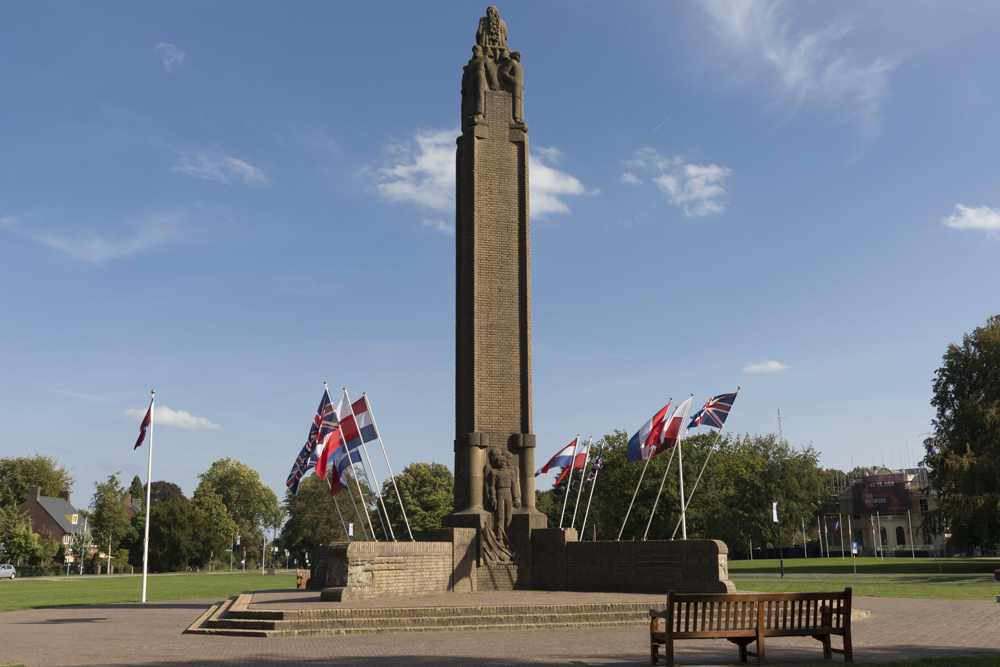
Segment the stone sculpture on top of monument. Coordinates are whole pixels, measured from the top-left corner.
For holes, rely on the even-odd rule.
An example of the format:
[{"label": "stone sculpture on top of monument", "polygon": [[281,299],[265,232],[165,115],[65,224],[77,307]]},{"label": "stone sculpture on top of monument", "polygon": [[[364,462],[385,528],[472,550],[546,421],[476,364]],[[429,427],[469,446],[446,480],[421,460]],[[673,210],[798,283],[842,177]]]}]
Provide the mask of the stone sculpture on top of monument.
[{"label": "stone sculpture on top of monument", "polygon": [[532,424],[531,305],[528,140],[523,105],[524,76],[520,52],[509,50],[507,26],[492,5],[479,21],[472,57],[464,67],[461,92],[462,133],[457,139],[456,161],[455,462],[454,512],[444,518],[444,528],[415,532],[416,542],[351,542],[324,546],[313,578],[325,601],[444,592],[521,589],[640,592],[728,592],[734,588],[728,578],[726,545],[715,540],[622,542],[616,541],[577,541],[575,529],[547,528],[547,517],[535,508],[534,439]]}]

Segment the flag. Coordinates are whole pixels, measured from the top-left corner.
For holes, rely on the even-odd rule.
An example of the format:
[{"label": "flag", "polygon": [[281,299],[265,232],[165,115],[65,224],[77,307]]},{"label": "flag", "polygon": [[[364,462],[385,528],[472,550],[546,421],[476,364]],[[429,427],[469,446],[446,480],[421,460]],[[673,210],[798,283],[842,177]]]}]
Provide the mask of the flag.
[{"label": "flag", "polygon": [[366,396],[363,396],[352,404],[352,409],[364,444],[380,438],[372,418]]},{"label": "flag", "polygon": [[668,403],[652,417],[629,439],[627,449],[627,457],[629,461],[648,460],[655,452],[655,446],[660,443],[667,412],[672,403]]},{"label": "flag", "polygon": [[566,476],[568,471],[572,470],[573,466],[568,466],[563,468],[560,474],[553,484],[553,488],[556,488],[563,480]]},{"label": "flag", "polygon": [[838,518],[835,522],[834,529],[833,527],[834,532],[839,532],[840,523],[840,519]]},{"label": "flag", "polygon": [[603,441],[596,457],[593,459],[591,467],[584,484],[584,490],[593,482],[602,463],[603,455],[604,443]]},{"label": "flag", "polygon": [[580,438],[578,435],[571,443],[560,450],[543,466],[535,474],[536,477],[541,474],[546,473],[553,467],[568,467],[575,464],[576,451]]},{"label": "flag", "polygon": [[134,450],[141,446],[151,425],[152,417],[152,400],[140,426],[140,433],[134,447]]},{"label": "flag", "polygon": [[825,516],[823,520],[824,532],[824,536],[828,536],[828,526],[826,517]]},{"label": "flag", "polygon": [[651,455],[654,455],[674,446],[680,439],[680,430],[688,412],[693,396],[677,407],[664,429],[660,440],[660,444],[656,446],[656,451]]},{"label": "flag", "polygon": [[346,474],[348,470],[352,469],[353,465],[361,463],[361,453],[358,449],[349,450],[342,443],[330,456],[336,463],[337,474],[330,481],[331,490],[330,492],[331,496],[335,495],[339,490],[346,487],[348,482]]},{"label": "flag", "polygon": [[907,518],[907,526],[906,531],[908,534],[911,533],[910,513],[908,509]]},{"label": "flag", "polygon": [[704,407],[694,414],[687,428],[688,430],[703,424],[707,426],[721,429],[731,409],[739,390],[736,392],[719,395],[712,398],[706,403]]},{"label": "flag", "polygon": [[337,417],[340,423],[342,441],[346,444],[347,449],[354,450],[362,445],[362,440],[352,408],[345,390],[342,398],[337,409]]},{"label": "flag", "polygon": [[317,465],[319,452],[314,450],[321,444],[327,445],[331,437],[339,428],[337,417],[330,398],[328,390],[325,390],[314,419],[306,442],[296,459],[286,481],[286,485],[296,496],[301,478],[313,467]]}]

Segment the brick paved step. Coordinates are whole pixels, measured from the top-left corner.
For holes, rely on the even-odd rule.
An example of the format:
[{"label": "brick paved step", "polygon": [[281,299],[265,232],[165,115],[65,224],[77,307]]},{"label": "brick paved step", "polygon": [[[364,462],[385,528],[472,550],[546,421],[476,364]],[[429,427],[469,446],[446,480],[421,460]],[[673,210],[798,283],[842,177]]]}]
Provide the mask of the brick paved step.
[{"label": "brick paved step", "polygon": [[197,634],[228,636],[281,637],[305,636],[377,634],[409,632],[475,631],[490,630],[502,631],[515,630],[633,627],[645,625],[634,621],[616,621],[582,622],[577,621],[564,623],[519,624],[505,624],[484,626],[478,625],[462,625],[414,626],[394,628],[384,627],[361,628],[357,627],[324,627],[277,630],[263,630],[228,628],[203,628],[188,631]]}]

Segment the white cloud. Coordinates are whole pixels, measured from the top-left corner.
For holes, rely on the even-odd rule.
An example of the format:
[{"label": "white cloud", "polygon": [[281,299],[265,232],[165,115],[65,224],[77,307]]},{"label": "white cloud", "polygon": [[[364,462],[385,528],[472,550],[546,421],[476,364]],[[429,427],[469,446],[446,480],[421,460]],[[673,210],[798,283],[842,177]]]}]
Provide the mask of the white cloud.
[{"label": "white cloud", "polygon": [[244,161],[231,157],[206,153],[200,153],[183,156],[180,164],[173,167],[173,171],[209,180],[217,180],[226,184],[236,181],[242,181],[249,184],[268,184],[269,182],[262,170]]},{"label": "white cloud", "polygon": [[4,229],[63,253],[74,259],[100,265],[107,261],[140,253],[159,246],[182,242],[187,237],[182,225],[186,214],[179,211],[170,211],[149,216],[145,220],[129,225],[131,231],[115,236],[105,235],[76,225],[69,229],[50,228],[46,229],[27,228],[13,217],[0,218],[0,229]]},{"label": "white cloud", "polygon": [[787,369],[790,367],[775,360],[762,360],[758,362],[749,364],[742,369],[744,372],[753,374],[762,373],[776,373]]},{"label": "white cloud", "polygon": [[[433,130],[418,131],[413,141],[389,144],[385,150],[390,156],[385,165],[374,171],[376,192],[390,201],[415,204],[423,208],[444,212],[454,212],[455,176],[455,139],[459,133],[459,129]],[[562,198],[584,194],[597,194],[597,190],[588,192],[578,179],[554,167],[561,154],[556,148],[536,148],[529,156],[530,192],[531,216],[543,218],[550,213],[566,213],[570,210]]]},{"label": "white cloud", "polygon": [[[213,423],[203,417],[194,416],[183,410],[176,411],[164,406],[157,405],[153,413],[154,427],[163,426],[179,428],[192,431],[211,430],[222,430],[221,425]],[[125,410],[122,414],[126,417],[141,420],[145,417],[147,408]]]},{"label": "white cloud", "polygon": [[171,72],[176,68],[180,68],[183,64],[185,54],[181,51],[172,43],[168,43],[160,42],[153,47],[153,51],[158,54],[161,58],[166,71]]},{"label": "white cloud", "polygon": [[[732,173],[731,169],[714,164],[702,165],[686,162],[682,156],[665,158],[652,148],[647,147],[636,150],[632,157],[622,162],[631,169],[648,171],[656,174],[649,179],[663,192],[667,195],[671,204],[682,207],[685,215],[689,217],[701,217],[721,213],[725,210],[727,193],[724,186],[727,177]],[[619,178],[620,182],[637,186],[643,182],[631,171]]]},{"label": "white cloud", "polygon": [[990,234],[1000,233],[1000,209],[983,206],[974,208],[956,204],[956,210],[952,215],[942,220],[945,225],[958,229],[964,230],[968,229],[985,231]]},{"label": "white cloud", "polygon": [[444,220],[438,219],[423,219],[422,223],[424,227],[435,231],[447,234],[455,234],[455,224],[446,223]]},{"label": "white cloud", "polygon": [[[842,21],[813,32],[795,29],[782,0],[702,0],[702,4],[711,20],[711,27],[724,49],[728,49],[739,67],[751,70],[748,80],[760,74],[769,82],[778,100],[792,105],[793,111],[806,104],[833,109],[844,120],[856,120],[867,135],[877,126],[879,109],[887,94],[887,75],[896,65],[886,57],[863,59],[843,42],[853,28],[849,23]],[[789,8],[799,9],[801,4],[788,4]]]}]

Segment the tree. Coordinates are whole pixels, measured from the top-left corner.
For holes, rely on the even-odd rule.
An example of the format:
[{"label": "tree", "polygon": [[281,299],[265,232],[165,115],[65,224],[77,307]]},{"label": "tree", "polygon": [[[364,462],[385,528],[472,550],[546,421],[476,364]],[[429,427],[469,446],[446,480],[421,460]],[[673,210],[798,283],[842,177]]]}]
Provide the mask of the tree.
[{"label": "tree", "polygon": [[145,503],[145,490],[140,478],[137,474],[133,479],[129,488],[129,492],[133,501],[137,501],[139,506],[143,507]]},{"label": "tree", "polygon": [[209,528],[207,515],[191,501],[180,497],[167,502],[161,502],[151,507],[150,525],[149,562],[150,568],[156,571],[183,571],[194,561],[207,559],[207,552],[202,556]]},{"label": "tree", "polygon": [[201,555],[203,563],[209,561],[213,554],[222,555],[227,548],[231,548],[233,540],[237,531],[237,526],[231,517],[221,497],[212,488],[209,484],[202,482],[195,490],[192,500],[193,505],[204,514],[204,528]]},{"label": "tree", "polygon": [[71,536],[70,547],[72,555],[82,564],[90,555],[91,550],[94,548],[89,530],[82,530],[75,533]]},{"label": "tree", "polygon": [[[172,482],[162,481],[153,481],[150,493],[150,504],[155,505],[161,502],[168,502],[176,498],[186,499],[180,487]],[[143,494],[145,493],[143,488]]]},{"label": "tree", "polygon": [[[443,517],[453,512],[454,494],[454,478],[449,468],[441,463],[412,463],[396,476],[396,480],[410,526],[412,530],[427,530],[441,527]],[[392,481],[388,479],[383,483],[382,494],[389,520],[397,536],[407,535],[406,527]]]},{"label": "tree", "polygon": [[[329,496],[329,486],[316,475],[309,475],[300,482],[298,494],[294,496],[290,490],[286,491],[284,503],[288,513],[288,520],[283,526],[278,543],[282,549],[288,549],[290,553],[303,562],[305,554],[310,553],[318,545],[346,541],[347,537],[345,533],[333,499]],[[353,522],[358,520],[353,513],[353,507],[349,500],[340,503],[344,522]],[[340,493],[337,500],[344,501],[346,494]]]},{"label": "tree", "polygon": [[40,556],[41,552],[37,534],[33,532],[31,519],[24,515],[15,514],[8,516],[6,528],[2,535],[7,557],[16,561],[16,565],[21,565],[23,561],[29,561]]},{"label": "tree", "polygon": [[133,529],[125,508],[124,499],[126,491],[119,479],[120,471],[110,475],[106,483],[95,482],[95,491],[91,503],[91,515],[89,520],[97,547],[110,557],[119,546],[124,539],[128,538]]},{"label": "tree", "polygon": [[987,319],[985,325],[964,336],[962,345],[950,344],[935,375],[931,404],[936,410],[931,436],[924,441],[931,485],[938,493],[938,511],[930,520],[941,518],[950,521],[952,543],[959,549],[990,548],[1000,542],[1000,440],[1000,314]]},{"label": "tree", "polygon": [[42,496],[56,497],[61,490],[70,490],[74,481],[69,469],[59,465],[56,459],[36,452],[34,457],[0,457],[0,507],[18,509],[27,499],[27,489],[31,486],[40,486]]},{"label": "tree", "polygon": [[263,536],[263,528],[279,525],[284,513],[276,495],[272,489],[260,481],[259,473],[240,461],[225,458],[217,460],[203,473],[199,475],[200,482],[199,487],[203,483],[221,498],[232,520],[236,523],[240,535],[253,538],[256,543]]}]

